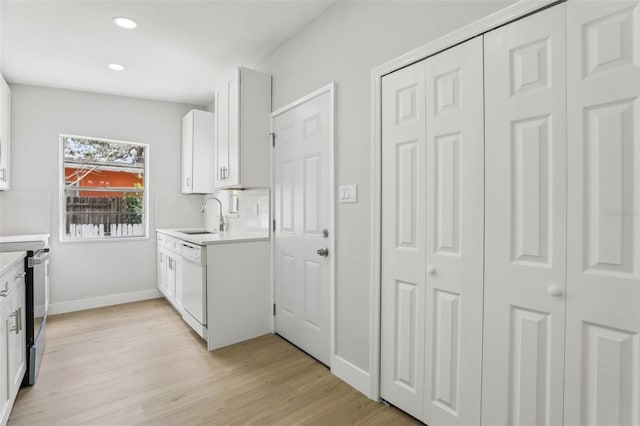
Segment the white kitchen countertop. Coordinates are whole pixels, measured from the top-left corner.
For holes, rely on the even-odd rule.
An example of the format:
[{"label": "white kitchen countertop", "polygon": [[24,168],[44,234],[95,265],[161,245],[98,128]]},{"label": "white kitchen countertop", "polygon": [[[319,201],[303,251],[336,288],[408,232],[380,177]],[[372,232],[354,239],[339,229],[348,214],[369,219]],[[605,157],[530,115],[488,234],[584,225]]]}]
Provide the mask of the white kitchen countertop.
[{"label": "white kitchen countertop", "polygon": [[17,252],[0,252],[0,275],[2,275],[17,263],[22,261],[26,255],[26,252],[22,251]]},{"label": "white kitchen countertop", "polygon": [[28,242],[37,242],[41,241],[46,243],[48,246],[48,241],[51,234],[28,234],[26,235],[8,235],[0,236],[0,243]]},{"label": "white kitchen countertop", "polygon": [[230,243],[244,242],[263,241],[269,240],[269,234],[268,230],[258,231],[253,231],[235,230],[222,232],[218,232],[211,234],[200,234],[194,235],[186,234],[180,231],[200,230],[200,228],[181,228],[177,229],[156,229],[156,231],[163,234],[199,245],[206,245]]}]

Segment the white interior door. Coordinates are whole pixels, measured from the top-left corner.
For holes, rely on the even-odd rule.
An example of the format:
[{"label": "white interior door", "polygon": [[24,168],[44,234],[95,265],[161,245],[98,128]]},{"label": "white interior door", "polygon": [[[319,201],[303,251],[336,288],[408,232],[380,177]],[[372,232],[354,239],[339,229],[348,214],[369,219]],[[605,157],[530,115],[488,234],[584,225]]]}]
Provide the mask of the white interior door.
[{"label": "white interior door", "polygon": [[381,298],[381,397],[418,418],[422,418],[424,403],[425,276],[425,150],[425,61],[382,77],[382,227]]},{"label": "white interior door", "polygon": [[568,82],[568,255],[565,420],[566,425],[640,425],[640,126],[640,6],[638,1],[576,2],[567,4]]},{"label": "white interior door", "polygon": [[482,36],[426,59],[426,180],[426,260],[427,266],[426,289],[425,409],[424,420],[432,425],[465,425],[478,424],[480,420],[482,354],[484,187],[483,53]]},{"label": "white interior door", "polygon": [[563,367],[565,316],[566,248],[566,157],[565,8],[564,3],[485,34],[486,194],[484,332],[482,423],[486,425],[536,425],[561,424],[563,416]]},{"label": "white interior door", "polygon": [[[332,91],[322,91],[321,93],[273,115],[273,128],[275,135],[274,170],[275,205],[275,296],[276,308],[275,331],[326,365],[330,365],[330,273],[333,254],[330,250],[333,238],[330,220],[331,199],[332,195],[330,180],[330,151],[332,124]],[[318,252],[324,249],[329,253]]]}]

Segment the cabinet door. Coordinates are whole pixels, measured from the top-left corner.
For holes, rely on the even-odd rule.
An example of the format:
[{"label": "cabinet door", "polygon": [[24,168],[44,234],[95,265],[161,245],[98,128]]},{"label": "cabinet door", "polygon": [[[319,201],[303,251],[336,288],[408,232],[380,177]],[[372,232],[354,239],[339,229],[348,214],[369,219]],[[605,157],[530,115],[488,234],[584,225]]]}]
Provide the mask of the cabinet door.
[{"label": "cabinet door", "polygon": [[218,123],[217,128],[216,153],[216,188],[218,188],[226,186],[226,178],[229,167],[229,137],[230,132],[229,119],[229,99],[230,95],[229,88],[229,84],[225,84],[221,91],[217,94],[216,110]]},{"label": "cabinet door", "polygon": [[176,285],[176,279],[175,256],[167,251],[166,256],[166,263],[167,261],[166,270],[166,293],[169,298],[175,299]]},{"label": "cabinet door", "polygon": [[568,102],[568,254],[565,408],[565,425],[640,425],[640,5],[638,1],[567,2]]},{"label": "cabinet door", "polygon": [[10,382],[8,366],[8,361],[10,349],[8,329],[12,320],[9,316],[11,307],[9,301],[4,298],[0,298],[0,304],[2,307],[0,310],[0,320],[3,324],[0,328],[0,424],[6,424],[9,416]]},{"label": "cabinet door", "polygon": [[424,422],[435,425],[470,425],[480,423],[483,290],[484,165],[481,160],[484,156],[483,87],[483,52],[481,36],[427,59],[426,64],[426,257],[427,268],[426,289],[425,408]]},{"label": "cabinet door", "polygon": [[9,190],[9,184],[10,153],[11,123],[11,112],[10,108],[11,100],[11,94],[10,89],[3,77],[0,74],[0,190]]},{"label": "cabinet door", "polygon": [[240,143],[241,145],[240,112],[241,92],[242,88],[241,83],[241,69],[239,69],[235,78],[229,82],[229,128],[228,151],[228,170],[226,174],[225,186],[236,186],[240,184],[241,161],[240,157],[241,153]]},{"label": "cabinet door", "polygon": [[25,291],[24,282],[23,280],[11,297],[9,318],[7,322],[8,327],[9,355],[8,363],[9,367],[9,394],[10,398],[14,398],[20,387],[25,372],[26,350],[26,344],[24,328],[25,313],[24,311]]},{"label": "cabinet door", "polygon": [[192,191],[196,193],[211,193],[215,191],[214,187],[215,183],[215,141],[216,137],[215,132],[215,115],[209,112],[198,110],[192,111],[193,117],[192,154],[191,152],[192,164]]},{"label": "cabinet door", "polygon": [[165,250],[157,249],[157,286],[160,291],[164,294],[167,290],[167,256]]},{"label": "cabinet door", "polygon": [[194,133],[194,111],[192,111],[183,117],[182,122],[182,172],[181,185],[182,193],[193,193],[193,151],[194,147],[193,143]]},{"label": "cabinet door", "polygon": [[382,77],[382,256],[381,285],[381,397],[418,418],[423,418],[424,396],[425,276],[425,66],[424,61]]},{"label": "cabinet door", "polygon": [[486,114],[485,283],[482,423],[486,425],[558,425],[562,423],[563,407],[563,364],[565,323],[566,221],[566,152],[565,7],[564,3],[485,34],[485,96]]},{"label": "cabinet door", "polygon": [[182,260],[182,256],[176,256],[174,260],[173,265],[175,277],[175,298],[177,302],[180,307],[182,305],[183,295],[183,281]]}]

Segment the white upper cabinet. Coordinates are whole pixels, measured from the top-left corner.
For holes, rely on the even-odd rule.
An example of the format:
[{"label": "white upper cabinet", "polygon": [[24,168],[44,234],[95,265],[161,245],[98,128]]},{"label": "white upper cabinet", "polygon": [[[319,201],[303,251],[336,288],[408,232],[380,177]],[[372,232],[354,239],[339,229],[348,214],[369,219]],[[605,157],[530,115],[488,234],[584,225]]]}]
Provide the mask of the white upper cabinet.
[{"label": "white upper cabinet", "polygon": [[11,97],[10,88],[4,79],[0,74],[0,190],[9,190],[10,188],[9,176],[10,160],[10,147],[11,127],[10,129],[11,115],[10,111]]},{"label": "white upper cabinet", "polygon": [[240,67],[233,78],[218,92],[216,98],[217,126],[216,159],[215,176],[216,188],[253,187],[270,187],[270,148],[271,75]]},{"label": "white upper cabinet", "polygon": [[209,112],[197,110],[192,110],[182,119],[182,180],[181,187],[182,193],[214,193],[215,177],[215,170],[212,166],[215,160],[215,115]]}]

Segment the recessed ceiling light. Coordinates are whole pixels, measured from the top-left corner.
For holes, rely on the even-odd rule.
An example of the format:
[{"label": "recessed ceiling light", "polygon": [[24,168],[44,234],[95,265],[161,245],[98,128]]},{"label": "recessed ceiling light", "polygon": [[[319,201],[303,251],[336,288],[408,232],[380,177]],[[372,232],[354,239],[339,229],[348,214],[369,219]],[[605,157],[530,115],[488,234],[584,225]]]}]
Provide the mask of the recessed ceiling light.
[{"label": "recessed ceiling light", "polygon": [[113,20],[114,23],[119,26],[126,29],[133,29],[137,27],[137,22],[129,18],[125,17],[114,17]]},{"label": "recessed ceiling light", "polygon": [[122,71],[126,68],[123,65],[114,63],[111,63],[107,65],[108,68],[115,71]]}]

